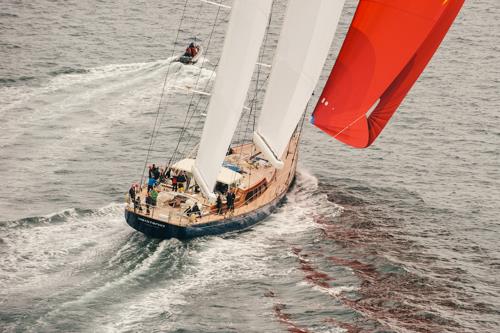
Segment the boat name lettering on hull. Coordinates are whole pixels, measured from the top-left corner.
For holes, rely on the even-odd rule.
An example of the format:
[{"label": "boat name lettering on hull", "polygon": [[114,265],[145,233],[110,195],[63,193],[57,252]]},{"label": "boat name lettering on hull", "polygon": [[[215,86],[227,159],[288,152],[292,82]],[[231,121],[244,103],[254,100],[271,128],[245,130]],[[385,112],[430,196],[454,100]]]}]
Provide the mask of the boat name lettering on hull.
[{"label": "boat name lettering on hull", "polygon": [[165,228],[165,225],[158,223],[147,219],[141,218],[143,217],[138,217],[138,221],[142,222],[159,227],[164,228]]}]

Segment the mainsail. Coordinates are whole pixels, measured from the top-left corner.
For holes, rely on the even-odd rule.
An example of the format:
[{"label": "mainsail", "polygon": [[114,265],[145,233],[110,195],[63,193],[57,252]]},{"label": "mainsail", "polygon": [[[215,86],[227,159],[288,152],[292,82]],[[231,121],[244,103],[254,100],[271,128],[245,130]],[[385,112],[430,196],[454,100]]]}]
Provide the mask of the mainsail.
[{"label": "mainsail", "polygon": [[389,0],[361,0],[337,60],[313,114],[312,123],[327,133],[341,141],[354,147],[363,148],[369,146],[378,136],[429,62],[462,7],[464,0],[425,0],[411,1]]},{"label": "mainsail", "polygon": [[262,110],[254,137],[254,142],[274,166],[280,168],[283,164],[280,159],[305,109],[320,75],[331,45],[345,0],[320,0],[314,1],[290,0],[287,9],[277,49],[274,60],[267,90],[264,100]]},{"label": "mainsail", "polygon": [[232,11],[218,68],[217,77],[208,110],[208,114],[203,131],[193,171],[196,181],[205,196],[213,198],[213,191],[218,174],[236,128],[241,114],[264,35],[272,5],[272,0],[235,0],[232,7]]}]

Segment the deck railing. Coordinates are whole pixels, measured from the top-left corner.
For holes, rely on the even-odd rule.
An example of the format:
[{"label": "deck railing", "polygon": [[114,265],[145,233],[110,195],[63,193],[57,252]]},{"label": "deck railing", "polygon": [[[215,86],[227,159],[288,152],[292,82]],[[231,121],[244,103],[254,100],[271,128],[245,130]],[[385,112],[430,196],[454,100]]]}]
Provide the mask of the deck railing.
[{"label": "deck railing", "polygon": [[[190,218],[186,213],[175,212],[169,211],[168,216],[163,215],[158,213],[157,218],[161,221],[173,223],[177,222],[177,224],[187,226],[197,221],[198,219],[213,215],[211,211],[211,205],[201,204],[209,209],[204,213],[201,210],[201,216],[194,219]],[[127,193],[126,198],[128,209],[135,212],[140,211],[145,212],[149,212],[148,216],[155,219],[155,210],[158,209],[156,205],[152,205],[141,202],[137,208],[135,203],[131,201],[129,196]],[[247,198],[235,208],[239,208],[244,206],[264,195],[266,191],[270,191],[272,186],[266,185],[264,190],[259,190],[254,193],[248,198]],[[290,185],[291,179],[287,179],[284,183],[276,186],[272,200],[273,200],[283,193],[288,187]],[[235,211],[230,211],[227,207],[227,201],[223,216],[223,220],[232,217]],[[277,182],[283,178],[286,177],[290,178],[290,173],[284,173],[276,178],[276,174],[273,175],[273,182]],[[197,201],[195,197],[185,192],[175,192],[193,200]],[[147,185],[143,185],[140,189],[140,193],[147,188]],[[165,183],[162,183],[157,185],[168,187],[172,187]],[[294,163],[295,157],[291,162]],[[207,222],[211,220],[209,218]]]}]

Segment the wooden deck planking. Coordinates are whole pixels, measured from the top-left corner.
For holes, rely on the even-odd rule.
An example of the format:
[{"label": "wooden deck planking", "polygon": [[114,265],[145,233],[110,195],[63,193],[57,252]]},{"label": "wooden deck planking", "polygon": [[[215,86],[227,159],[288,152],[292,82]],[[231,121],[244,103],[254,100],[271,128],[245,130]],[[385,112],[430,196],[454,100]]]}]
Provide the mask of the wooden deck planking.
[{"label": "wooden deck planking", "polygon": [[[251,212],[267,204],[288,190],[288,188],[294,176],[297,160],[296,152],[298,141],[297,135],[292,138],[287,151],[282,158],[285,163],[282,169],[278,170],[271,166],[255,168],[250,168],[250,164],[246,162],[250,157],[258,152],[253,144],[247,144],[233,148],[233,154],[226,157],[226,161],[232,164],[238,165],[242,170],[246,172],[242,178],[243,190],[248,189],[253,187],[264,179],[267,179],[268,185],[267,189],[255,199],[248,203],[235,208],[234,212],[218,215],[214,213],[206,214],[194,221],[190,221],[188,217],[184,215],[179,218],[175,215],[182,214],[186,208],[174,208],[170,206],[152,208],[150,215],[140,214],[163,222],[180,226],[203,224],[208,222],[221,221],[226,218],[243,215]],[[206,200],[201,194],[184,193],[203,205],[203,212],[206,213],[210,206]],[[144,186],[140,193],[142,200],[147,196],[147,186]],[[133,206],[129,205],[128,209],[133,211]]]}]

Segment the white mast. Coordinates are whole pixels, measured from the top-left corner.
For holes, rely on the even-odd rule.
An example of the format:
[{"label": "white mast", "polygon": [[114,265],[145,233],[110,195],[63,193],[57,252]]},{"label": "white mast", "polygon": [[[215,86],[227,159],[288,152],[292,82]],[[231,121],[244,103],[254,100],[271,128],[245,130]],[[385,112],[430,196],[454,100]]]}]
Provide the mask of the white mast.
[{"label": "white mast", "polygon": [[214,199],[213,190],[226,153],[239,121],[266,28],[273,0],[234,0],[230,19],[225,39],[223,50],[218,68],[217,77],[207,113],[207,117],[203,131],[194,167],[192,171],[196,181],[205,196],[210,199]]},{"label": "white mast", "polygon": [[254,137],[254,142],[268,160],[277,168],[283,167],[283,163],[280,159],[305,109],[320,75],[331,45],[345,0],[317,0],[313,1],[297,0],[290,0],[288,6],[285,17],[262,110]]}]

